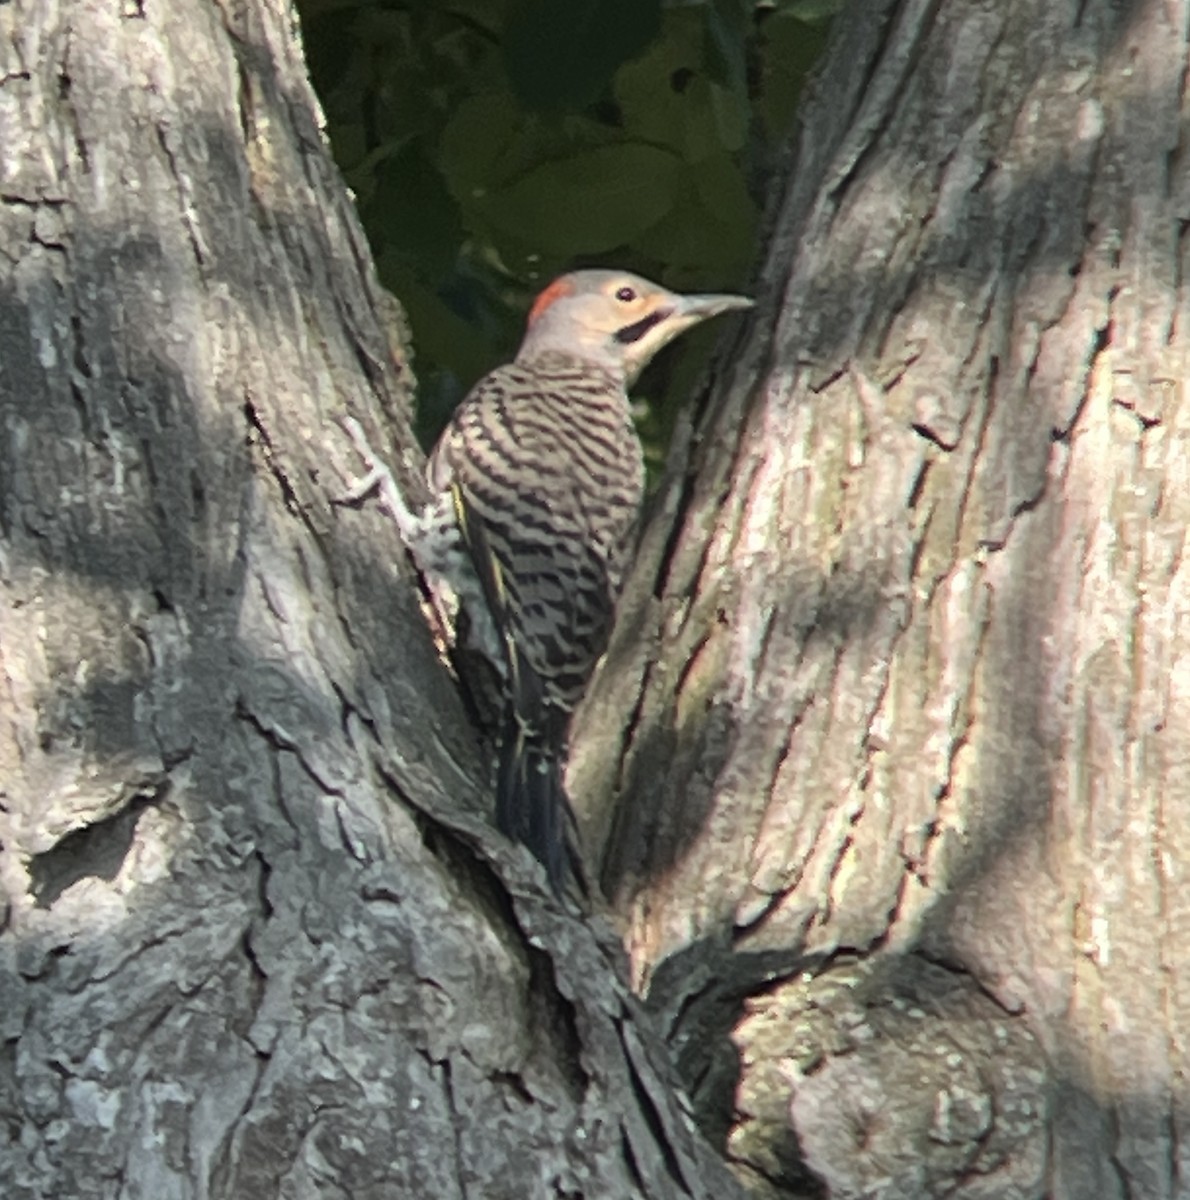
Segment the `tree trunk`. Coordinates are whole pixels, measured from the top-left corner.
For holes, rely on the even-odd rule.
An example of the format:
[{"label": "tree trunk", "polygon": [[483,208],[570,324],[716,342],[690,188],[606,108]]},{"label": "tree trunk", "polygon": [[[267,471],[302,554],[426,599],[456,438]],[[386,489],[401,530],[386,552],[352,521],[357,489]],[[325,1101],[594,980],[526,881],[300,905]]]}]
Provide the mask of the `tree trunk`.
[{"label": "tree trunk", "polygon": [[585,708],[571,777],[642,987],[663,1018],[706,1126],[721,1129],[738,1169],[762,1195],[797,1192],[807,1163],[835,1197],[1161,1197],[1190,1195],[1186,1030],[1190,1025],[1190,581],[1184,544],[1190,509],[1190,413],[1184,395],[1190,337],[1185,279],[1190,177],[1183,132],[1189,6],[1184,1],[871,0],[844,15],[810,101],[763,273],[763,309],[675,458],[602,679]]},{"label": "tree trunk", "polygon": [[[577,732],[572,782],[641,986],[675,1053],[701,1120],[757,1195],[1133,1198],[1187,1195],[1185,863],[1190,857],[1190,696],[1183,233],[1190,216],[1190,173],[1179,137],[1189,21],[1185,2],[872,0],[841,17],[774,222],[761,313],[678,448],[607,665]],[[1,762],[0,1193],[15,1197],[724,1196],[733,1186],[686,1120],[649,1021],[619,981],[614,937],[556,910],[527,860],[490,830],[479,759],[425,628],[402,549],[376,507],[335,504],[360,469],[341,421],[354,415],[416,490],[404,346],[383,336],[367,250],[324,148],[288,13],[282,5],[25,3],[2,7],[0,279]]]},{"label": "tree trunk", "polygon": [[0,1191],[6,1199],[112,1197],[720,1196],[738,1194],[724,1166],[697,1136],[671,1085],[662,1046],[616,973],[617,943],[543,897],[535,868],[490,829],[481,767],[452,685],[438,662],[399,541],[377,507],[335,504],[362,468],[341,423],[353,415],[415,490],[404,347],[385,338],[375,316],[381,301],[351,205],[323,144],[288,5],[276,0],[227,4],[20,0],[3,6],[0,318],[0,676],[3,680],[0,815]]}]

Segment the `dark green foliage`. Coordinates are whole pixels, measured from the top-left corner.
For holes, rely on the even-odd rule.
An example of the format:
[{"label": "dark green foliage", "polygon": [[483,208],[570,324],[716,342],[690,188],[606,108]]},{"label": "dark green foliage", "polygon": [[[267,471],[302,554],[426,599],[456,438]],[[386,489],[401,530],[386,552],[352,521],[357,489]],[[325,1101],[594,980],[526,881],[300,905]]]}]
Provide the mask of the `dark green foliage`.
[{"label": "dark green foliage", "polygon": [[[417,356],[422,436],[430,440],[477,374],[514,352],[528,299],[549,278],[576,265],[616,264],[640,271],[678,289],[742,287],[751,268],[764,165],[787,132],[807,72],[821,50],[827,22],[841,0],[790,0],[759,5],[740,0],[704,0],[664,7],[654,0],[299,0],[307,52],[337,159],[356,195],[384,284],[398,296],[409,314]],[[662,452],[670,424],[666,395],[689,385],[646,376],[644,391],[659,403],[646,425],[649,451]]]},{"label": "dark green foliage", "polygon": [[511,5],[503,29],[504,62],[513,92],[526,106],[545,112],[577,110],[598,101],[620,65],[644,51],[661,31],[661,0],[521,0]]}]

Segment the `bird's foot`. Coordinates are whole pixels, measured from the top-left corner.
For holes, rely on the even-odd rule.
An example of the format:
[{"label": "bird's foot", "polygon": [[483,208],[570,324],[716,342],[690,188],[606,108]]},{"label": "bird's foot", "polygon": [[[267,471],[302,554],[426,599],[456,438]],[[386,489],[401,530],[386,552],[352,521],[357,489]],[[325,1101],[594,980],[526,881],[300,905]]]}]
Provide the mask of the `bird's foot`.
[{"label": "bird's foot", "polygon": [[376,454],[370,445],[358,421],[350,416],[343,419],[342,424],[365,465],[366,473],[350,485],[349,489],[335,502],[345,505],[357,504],[375,492],[382,506],[393,519],[407,544],[416,533],[417,519],[405,503],[390,469]]}]

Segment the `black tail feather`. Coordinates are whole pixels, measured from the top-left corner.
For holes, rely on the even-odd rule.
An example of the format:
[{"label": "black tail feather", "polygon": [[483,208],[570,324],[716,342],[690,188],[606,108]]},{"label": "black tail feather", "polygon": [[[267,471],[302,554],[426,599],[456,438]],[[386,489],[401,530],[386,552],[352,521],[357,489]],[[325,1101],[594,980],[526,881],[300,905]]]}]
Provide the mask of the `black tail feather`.
[{"label": "black tail feather", "polygon": [[496,792],[496,819],[498,828],[509,837],[524,844],[545,868],[551,887],[561,897],[571,882],[576,882],[582,890],[582,882],[571,837],[574,821],[562,779],[563,756],[550,745],[534,739],[527,739],[513,716],[508,722],[501,742]]},{"label": "black tail feather", "polygon": [[517,636],[504,576],[503,562],[488,540],[489,526],[481,519],[473,519],[472,506],[463,488],[454,482],[452,493],[459,528],[476,570],[492,621],[501,638],[506,676],[501,680],[504,703],[496,791],[496,821],[500,831],[525,845],[544,866],[552,889],[561,899],[572,882],[583,897],[588,893],[574,835],[576,828],[562,778],[569,710],[551,692]]}]

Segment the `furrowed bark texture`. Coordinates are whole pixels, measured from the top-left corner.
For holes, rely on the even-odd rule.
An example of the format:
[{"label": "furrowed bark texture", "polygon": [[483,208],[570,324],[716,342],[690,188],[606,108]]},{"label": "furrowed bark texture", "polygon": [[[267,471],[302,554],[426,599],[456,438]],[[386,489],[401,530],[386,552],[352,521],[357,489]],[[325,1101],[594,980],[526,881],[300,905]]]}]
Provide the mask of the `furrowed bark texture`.
[{"label": "furrowed bark texture", "polygon": [[[540,896],[537,870],[489,830],[476,755],[453,688],[437,661],[397,536],[376,508],[332,504],[362,468],[339,422],[355,414],[414,490],[404,350],[377,326],[379,297],[353,211],[324,146],[288,6],[272,2],[25,0],[0,6],[0,684],[0,1191],[7,1200],[103,1197],[700,1196],[737,1194],[727,1171],[692,1132],[655,1039],[614,969],[616,948]],[[404,463],[381,429],[395,428]]]},{"label": "furrowed bark texture", "polygon": [[766,264],[756,326],[680,453],[641,558],[607,670],[584,712],[571,776],[641,983],[666,1021],[701,1111],[761,1195],[806,1189],[805,1166],[834,1197],[1145,1197],[1190,1196],[1186,1033],[1190,1022],[1190,580],[1184,544],[1190,512],[1190,412],[1185,397],[1190,318],[1185,274],[1190,185],[1185,139],[1188,5],[1181,1],[910,0],[853,5],[842,17],[804,123]]}]

